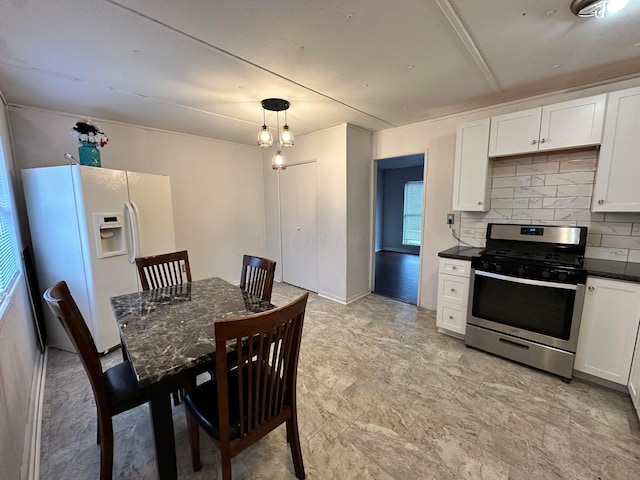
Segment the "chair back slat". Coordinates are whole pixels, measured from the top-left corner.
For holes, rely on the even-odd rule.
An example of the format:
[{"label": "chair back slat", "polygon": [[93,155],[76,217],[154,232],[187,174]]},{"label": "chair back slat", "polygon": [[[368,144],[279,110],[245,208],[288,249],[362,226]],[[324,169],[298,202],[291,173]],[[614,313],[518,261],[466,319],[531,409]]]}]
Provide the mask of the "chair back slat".
[{"label": "chair back slat", "polygon": [[220,441],[229,440],[230,432],[229,410],[222,406],[230,397],[228,376],[230,369],[236,367],[237,385],[231,385],[238,390],[230,396],[238,399],[238,426],[241,439],[255,434],[259,437],[268,432],[269,424],[280,416],[290,413],[295,397],[298,361],[304,315],[308,294],[307,292],[289,305],[251,316],[231,319],[219,319],[215,321],[216,361],[220,426]]},{"label": "chair back slat", "polygon": [[187,250],[174,252],[152,256],[135,258],[141,283],[141,286],[144,291],[165,287],[177,285],[192,281]]},{"label": "chair back slat", "polygon": [[240,284],[241,288],[259,298],[266,301],[270,301],[272,292],[275,273],[276,261],[254,256],[244,255]]}]

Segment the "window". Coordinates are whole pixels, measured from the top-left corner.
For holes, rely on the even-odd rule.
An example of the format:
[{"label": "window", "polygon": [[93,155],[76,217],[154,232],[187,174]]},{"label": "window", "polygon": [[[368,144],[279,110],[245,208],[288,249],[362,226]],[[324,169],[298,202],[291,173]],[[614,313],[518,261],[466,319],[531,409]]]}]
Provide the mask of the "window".
[{"label": "window", "polygon": [[405,183],[404,194],[403,234],[403,245],[420,246],[421,242],[422,205],[423,193],[423,181],[414,181]]},{"label": "window", "polygon": [[0,141],[0,303],[10,291],[12,284],[18,273],[18,266],[15,246],[17,243],[15,237],[13,211],[10,186],[8,182],[6,165],[1,138]]}]

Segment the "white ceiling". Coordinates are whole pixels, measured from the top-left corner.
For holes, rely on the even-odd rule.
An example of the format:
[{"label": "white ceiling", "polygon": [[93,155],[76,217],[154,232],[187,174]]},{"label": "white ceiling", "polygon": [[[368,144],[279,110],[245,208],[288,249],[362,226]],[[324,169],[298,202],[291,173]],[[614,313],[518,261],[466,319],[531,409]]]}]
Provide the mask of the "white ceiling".
[{"label": "white ceiling", "polygon": [[[528,96],[569,89],[640,74],[640,0],[632,0],[625,10],[605,19],[577,18],[569,11],[570,0],[259,0],[3,0],[0,10],[0,89],[8,102],[205,136],[254,145],[262,118],[261,98],[278,97],[289,99],[288,122],[296,136],[346,122],[376,131]],[[266,122],[275,128],[275,113],[268,114]]]}]

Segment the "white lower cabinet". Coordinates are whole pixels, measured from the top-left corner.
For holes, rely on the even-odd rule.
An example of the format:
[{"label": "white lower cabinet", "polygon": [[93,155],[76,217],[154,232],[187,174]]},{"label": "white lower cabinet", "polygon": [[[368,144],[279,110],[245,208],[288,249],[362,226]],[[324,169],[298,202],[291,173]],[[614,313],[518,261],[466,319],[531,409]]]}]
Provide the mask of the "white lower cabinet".
[{"label": "white lower cabinet", "polygon": [[594,277],[588,277],[574,368],[573,369],[626,386],[628,382],[640,318],[640,284],[630,282]]},{"label": "white lower cabinet", "polygon": [[469,289],[470,261],[445,258],[439,258],[438,293],[436,326],[441,329],[462,336],[465,334],[467,309]]},{"label": "white lower cabinet", "polygon": [[629,392],[634,406],[639,417],[640,417],[640,335],[638,335],[636,340],[635,351],[632,362],[628,385]]}]

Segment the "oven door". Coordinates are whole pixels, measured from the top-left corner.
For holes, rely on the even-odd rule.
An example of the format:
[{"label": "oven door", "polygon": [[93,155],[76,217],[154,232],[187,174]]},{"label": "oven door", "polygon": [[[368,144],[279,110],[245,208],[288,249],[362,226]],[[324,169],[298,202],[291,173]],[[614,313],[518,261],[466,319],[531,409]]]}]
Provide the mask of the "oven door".
[{"label": "oven door", "polygon": [[467,323],[575,353],[584,297],[585,284],[574,285],[523,278],[471,269],[470,297]]}]

